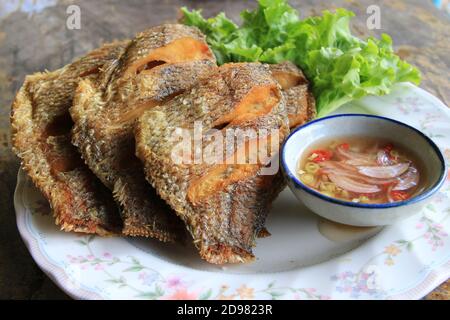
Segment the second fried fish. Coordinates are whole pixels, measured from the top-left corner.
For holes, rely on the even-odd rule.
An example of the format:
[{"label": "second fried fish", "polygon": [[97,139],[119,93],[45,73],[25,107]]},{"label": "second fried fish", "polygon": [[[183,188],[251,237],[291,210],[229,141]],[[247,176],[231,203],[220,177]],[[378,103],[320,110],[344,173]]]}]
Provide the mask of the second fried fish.
[{"label": "second fried fish", "polygon": [[272,202],[285,184],[277,167],[269,168],[276,163],[279,146],[289,132],[289,121],[280,87],[272,76],[267,65],[256,63],[222,65],[218,70],[189,90],[163,105],[147,111],[140,117],[136,130],[137,154],[144,164],[147,178],[163,199],[167,201],[185,223],[202,258],[216,264],[246,262],[254,260],[252,250],[257,236],[263,229],[264,223]]},{"label": "second fried fish", "polygon": [[123,233],[127,235],[147,236],[166,241],[175,240],[184,228],[181,222],[165,203],[156,194],[152,187],[146,182],[140,161],[135,157],[133,129],[136,120],[142,113],[188,89],[200,79],[207,76],[216,66],[214,56],[204,40],[204,36],[195,28],[174,24],[168,24],[152,28],[137,35],[130,43],[118,61],[110,65],[103,73],[103,82],[98,85],[88,80],[80,82],[75,96],[71,114],[74,121],[73,142],[80,150],[83,157],[90,168],[113,193],[115,199],[120,206],[124,226]]}]

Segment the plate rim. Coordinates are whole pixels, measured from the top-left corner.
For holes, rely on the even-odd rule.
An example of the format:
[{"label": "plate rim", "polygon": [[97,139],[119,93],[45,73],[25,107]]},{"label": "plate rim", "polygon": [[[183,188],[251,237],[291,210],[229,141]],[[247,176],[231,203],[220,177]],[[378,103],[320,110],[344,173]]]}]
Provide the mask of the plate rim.
[{"label": "plate rim", "polygon": [[25,222],[26,215],[29,214],[27,207],[25,206],[23,197],[24,193],[25,173],[21,166],[18,169],[16,187],[14,193],[14,204],[16,215],[16,222],[20,236],[36,264],[62,291],[74,299],[87,300],[100,300],[105,298],[92,291],[79,288],[75,288],[71,283],[69,278],[63,269],[53,264],[43,253],[40,249],[39,241],[28,229]]},{"label": "plate rim", "polygon": [[[28,228],[26,224],[26,217],[29,211],[24,202],[26,174],[20,166],[17,176],[17,182],[14,194],[14,204],[16,216],[16,222],[19,233],[33,259],[39,267],[61,290],[74,299],[86,299],[99,300],[108,298],[90,290],[87,290],[73,284],[65,271],[60,267],[51,262],[44,254],[41,249],[39,240],[32,233]],[[385,297],[389,300],[406,299],[420,299],[436,288],[445,281],[450,278],[450,259],[441,265],[429,270],[428,274],[421,281],[405,291],[397,294]],[[441,100],[425,90],[409,83],[409,87],[419,91],[438,105],[442,111],[450,115],[450,111]]]}]

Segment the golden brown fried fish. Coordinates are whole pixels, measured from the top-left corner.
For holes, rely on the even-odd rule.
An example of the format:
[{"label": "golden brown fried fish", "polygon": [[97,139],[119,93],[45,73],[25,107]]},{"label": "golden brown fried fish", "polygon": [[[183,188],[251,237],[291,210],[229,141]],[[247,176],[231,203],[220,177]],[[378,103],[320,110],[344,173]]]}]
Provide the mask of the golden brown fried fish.
[{"label": "golden brown fried fish", "polygon": [[[136,146],[137,154],[144,164],[147,179],[183,220],[192,236],[202,258],[215,264],[246,262],[254,260],[252,249],[255,238],[262,230],[270,205],[285,184],[277,167],[270,170],[272,156],[277,156],[279,146],[289,131],[289,124],[281,91],[266,65],[255,63],[226,64],[196,86],[163,105],[145,112],[140,118],[136,128]],[[200,140],[204,143],[198,148],[194,147]],[[222,139],[226,144],[215,144]],[[177,136],[183,131],[188,140],[183,135]]]},{"label": "golden brown fried fish", "polygon": [[102,84],[96,84],[89,80],[82,81],[78,87],[71,113],[75,124],[73,132],[73,142],[79,149],[89,167],[113,193],[115,199],[120,205],[124,226],[123,233],[127,235],[137,235],[153,237],[165,241],[175,240],[185,228],[182,223],[166,204],[156,194],[153,188],[146,182],[141,162],[135,157],[135,145],[133,131],[136,119],[145,111],[179,94],[193,85],[201,78],[207,76],[216,66],[214,57],[206,43],[204,37],[196,28],[173,24],[168,24],[152,28],[139,34],[134,38],[118,61],[113,63],[105,70]]},{"label": "golden brown fried fish", "polygon": [[73,231],[105,235],[113,233],[120,233],[122,225],[118,211],[110,193],[87,167],[82,160],[76,149],[71,143],[70,133],[72,122],[68,111],[76,88],[80,79],[89,79],[92,83],[98,80],[99,70],[106,64],[115,60],[122,52],[128,42],[119,42],[106,45],[90,53],[84,57],[56,71],[47,73],[39,73],[27,76],[25,82],[17,94],[12,106],[11,124],[14,150],[22,161],[22,166],[50,203],[57,223],[64,231]]},{"label": "golden brown fried fish", "polygon": [[308,81],[300,69],[295,66],[292,62],[286,61],[281,63],[269,65],[273,76],[281,86],[284,97],[286,101],[286,107],[290,123],[290,127],[293,128],[303,124],[308,121],[312,120],[316,116],[315,100],[308,88]]}]

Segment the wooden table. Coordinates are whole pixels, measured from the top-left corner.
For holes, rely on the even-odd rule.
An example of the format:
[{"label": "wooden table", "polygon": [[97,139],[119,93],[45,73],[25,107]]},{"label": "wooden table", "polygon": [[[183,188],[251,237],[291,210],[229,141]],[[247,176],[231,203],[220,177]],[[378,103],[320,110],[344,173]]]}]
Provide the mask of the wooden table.
[{"label": "wooden table", "polygon": [[[95,1],[37,0],[38,6],[49,5],[30,14],[24,6],[11,12],[11,5],[24,3],[18,0],[4,0],[0,5],[0,207],[2,211],[0,218],[0,298],[24,299],[67,298],[65,294],[52,283],[35,264],[20,238],[15,223],[15,215],[12,201],[18,166],[18,161],[11,151],[9,128],[9,116],[11,99],[23,81],[25,75],[33,72],[58,68],[106,41],[128,37],[149,26],[169,21],[176,21],[179,7],[183,5],[204,9],[206,16],[225,10],[230,17],[237,18],[242,9],[255,6],[255,2],[225,0],[221,1],[141,0],[109,0]],[[347,7],[357,14],[353,26],[356,33],[361,36],[378,35],[382,32],[387,32],[392,36],[398,52],[403,58],[419,67],[423,73],[423,87],[438,97],[448,105],[450,101],[450,60],[449,51],[450,26],[448,16],[433,7],[430,0],[388,0],[384,1],[366,0],[360,1],[346,0],[328,1],[306,0],[290,1],[305,16],[318,13],[323,10],[338,7]],[[381,7],[381,30],[369,31],[366,26],[366,7],[375,3]],[[74,2],[81,8],[81,30],[67,30],[66,25],[66,8]],[[450,281],[447,281],[425,298],[430,299],[448,299],[450,295]]]}]

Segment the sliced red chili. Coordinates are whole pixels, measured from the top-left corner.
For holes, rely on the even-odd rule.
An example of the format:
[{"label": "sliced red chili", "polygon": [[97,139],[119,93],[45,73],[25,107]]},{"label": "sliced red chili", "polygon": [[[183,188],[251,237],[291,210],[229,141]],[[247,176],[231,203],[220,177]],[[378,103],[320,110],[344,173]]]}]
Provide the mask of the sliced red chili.
[{"label": "sliced red chili", "polygon": [[407,192],[399,190],[395,190],[390,192],[391,196],[394,201],[402,201],[408,199],[410,196]]},{"label": "sliced red chili", "polygon": [[389,152],[392,151],[393,147],[394,146],[390,143],[389,143],[383,148],[387,153],[391,153]]},{"label": "sliced red chili", "polygon": [[315,162],[316,163],[329,160],[331,159],[333,155],[332,151],[324,149],[319,149],[321,150],[315,150],[311,152],[310,157],[311,161]]},{"label": "sliced red chili", "polygon": [[392,185],[396,183],[397,182],[387,182],[383,183],[380,183],[379,185],[382,189],[386,190]]},{"label": "sliced red chili", "polygon": [[338,148],[341,148],[345,150],[349,150],[350,146],[348,143],[343,143],[339,145]]}]

